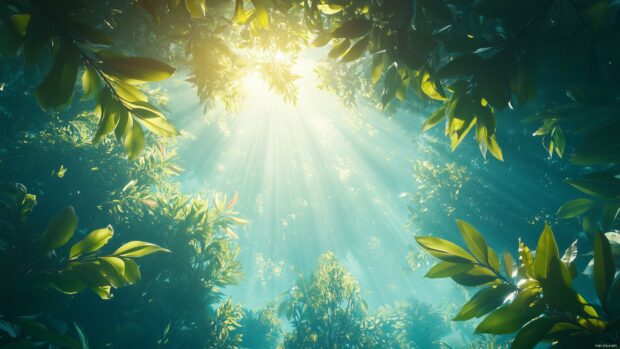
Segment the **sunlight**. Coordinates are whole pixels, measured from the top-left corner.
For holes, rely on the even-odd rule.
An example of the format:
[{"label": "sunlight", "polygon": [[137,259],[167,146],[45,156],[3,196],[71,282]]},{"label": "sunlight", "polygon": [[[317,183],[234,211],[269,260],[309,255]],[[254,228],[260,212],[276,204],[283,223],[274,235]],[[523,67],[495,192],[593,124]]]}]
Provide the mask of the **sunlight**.
[{"label": "sunlight", "polygon": [[[410,137],[399,125],[377,112],[348,109],[333,95],[317,88],[317,79],[312,69],[317,63],[313,52],[301,57],[294,69],[300,77],[297,84],[301,98],[296,105],[288,103],[271,91],[268,84],[256,73],[244,78],[245,100],[239,111],[226,118],[226,128],[231,133],[213,130],[205,120],[222,111],[209,111],[201,123],[194,122],[202,118],[187,117],[193,121],[189,128],[196,138],[180,156],[187,162],[188,173],[183,178],[184,187],[194,191],[206,184],[219,190],[238,190],[241,197],[239,207],[251,220],[251,226],[241,233],[242,259],[250,269],[258,257],[272,261],[280,261],[303,270],[312,266],[318,255],[327,250],[347,256],[347,262],[359,268],[359,278],[371,301],[379,304],[398,295],[403,296],[411,290],[407,287],[384,287],[385,274],[391,274],[393,280],[401,280],[403,260],[410,237],[405,227],[408,215],[402,192],[411,191],[410,162],[418,156],[412,147],[402,146],[410,143]],[[246,270],[249,280],[233,292],[244,292],[244,296],[251,300],[250,294],[274,294],[290,283],[294,276],[289,268],[263,290],[256,271]],[[372,255],[394,258],[389,261]]]}]

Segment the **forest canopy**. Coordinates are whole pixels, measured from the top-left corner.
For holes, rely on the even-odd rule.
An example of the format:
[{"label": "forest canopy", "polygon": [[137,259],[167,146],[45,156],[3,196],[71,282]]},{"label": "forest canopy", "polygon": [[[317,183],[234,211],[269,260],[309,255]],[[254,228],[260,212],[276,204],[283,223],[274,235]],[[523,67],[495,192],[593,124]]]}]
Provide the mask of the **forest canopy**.
[{"label": "forest canopy", "polygon": [[[620,25],[618,1],[604,0],[183,0],[86,1],[80,0],[0,0],[0,115],[2,142],[0,167],[0,348],[126,348],[130,347],[215,348],[409,348],[448,347],[441,339],[450,332],[489,333],[470,346],[532,348],[540,342],[557,349],[620,345],[620,299],[618,214],[620,209]],[[431,231],[416,231],[411,254],[402,258],[412,269],[429,266],[432,257],[440,260],[426,274],[427,279],[449,278],[461,286],[479,288],[451,317],[456,321],[478,321],[474,328],[452,326],[432,306],[413,299],[369,310],[356,279],[330,251],[319,255],[315,271],[301,273],[290,289],[258,310],[234,303],[225,290],[243,281],[238,232],[251,221],[238,208],[239,194],[187,192],[176,178],[185,170],[177,163],[179,140],[191,133],[168,108],[169,99],[161,84],[174,79],[185,80],[184,88],[197,97],[205,112],[219,108],[232,115],[244,106],[248,77],[257,76],[290,106],[304,101],[296,68],[302,55],[311,51],[321,55],[313,68],[322,89],[336,95],[345,106],[378,111],[388,118],[399,113],[415,118],[422,114],[421,132],[439,137],[454,158],[470,157],[510,167],[507,148],[520,146],[523,133],[531,143],[541,143],[528,156],[559,162],[575,194],[543,220],[579,224],[574,244],[559,247],[559,229],[546,224],[534,250],[514,234],[515,250],[496,252],[478,230],[462,219],[455,222],[465,244],[457,245],[435,228],[455,211],[453,203],[487,184],[453,164],[414,163],[419,189],[408,208],[412,219]],[[50,175],[38,176],[40,164],[62,156],[64,163]],[[466,143],[476,144],[480,154],[459,152]],[[66,204],[67,194],[75,192],[87,200],[74,198],[76,208]],[[68,173],[87,182],[59,181]],[[493,205],[493,196],[480,205]],[[576,267],[584,259],[588,268]]]}]

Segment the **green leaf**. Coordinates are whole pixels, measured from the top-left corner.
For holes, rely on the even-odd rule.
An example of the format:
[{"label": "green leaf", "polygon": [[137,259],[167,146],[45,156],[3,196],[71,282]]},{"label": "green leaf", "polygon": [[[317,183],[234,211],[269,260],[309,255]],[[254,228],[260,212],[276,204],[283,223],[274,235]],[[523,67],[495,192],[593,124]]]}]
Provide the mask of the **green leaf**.
[{"label": "green leaf", "polygon": [[140,125],[134,123],[131,127],[131,129],[126,135],[124,140],[125,150],[128,157],[129,161],[133,161],[144,151],[145,145],[144,133]]},{"label": "green leaf", "polygon": [[322,32],[317,35],[317,37],[311,42],[312,46],[317,47],[322,47],[326,45],[331,41],[332,37],[329,32]]},{"label": "green leaf", "polygon": [[112,237],[114,233],[112,227],[108,225],[108,227],[100,229],[95,230],[88,235],[82,240],[72,246],[70,250],[69,258],[74,259],[84,254],[94,252],[98,250],[105,245]]},{"label": "green leaf", "polygon": [[328,54],[330,58],[334,59],[338,58],[344,54],[350,46],[351,42],[350,40],[346,39],[341,41],[334,45]]},{"label": "green leaf", "polygon": [[446,104],[439,108],[424,122],[423,127],[423,132],[427,131],[436,125],[444,119],[445,119],[446,115],[445,110],[446,112],[447,104]]},{"label": "green leaf", "polygon": [[430,269],[424,277],[431,278],[440,278],[451,277],[458,274],[465,272],[474,267],[473,263],[454,263],[443,261],[441,261]]},{"label": "green leaf", "polygon": [[545,227],[539,239],[534,259],[533,266],[534,273],[539,277],[546,278],[548,273],[549,265],[554,258],[559,258],[559,251],[552,231],[549,225],[545,222]]},{"label": "green leaf", "polygon": [[594,267],[593,274],[596,292],[602,305],[606,307],[607,299],[607,295],[614,278],[615,272],[615,266],[610,244],[605,235],[601,233],[596,233],[594,241]]},{"label": "green leaf", "polygon": [[378,53],[373,56],[373,57],[371,73],[371,81],[373,85],[376,85],[379,80],[380,79],[383,72],[384,66],[384,58],[382,53]]},{"label": "green leaf", "polygon": [[567,219],[577,217],[590,210],[593,205],[594,205],[594,201],[589,199],[583,198],[571,200],[560,207],[557,213],[560,219]]},{"label": "green leaf", "polygon": [[[179,135],[179,133],[173,125],[169,123],[166,119],[162,117],[150,118],[143,118],[136,114],[133,115],[137,117],[137,121],[142,125],[157,135],[164,137],[173,137]],[[133,112],[136,110],[132,110],[132,114]]]},{"label": "green leaf", "polygon": [[518,274],[521,278],[525,279],[530,278],[534,278],[533,261],[532,254],[528,246],[526,246],[519,238],[519,246],[518,250],[519,260],[520,263],[518,267]]},{"label": "green leaf", "polygon": [[547,334],[558,321],[558,320],[546,317],[539,317],[527,323],[516,335],[510,349],[533,349],[538,342],[542,341]]},{"label": "green leaf", "polygon": [[355,60],[359,58],[365,51],[368,45],[370,39],[370,35],[366,35],[366,36],[357,41],[347,52],[341,59],[342,62],[350,62]]},{"label": "green leaf", "polygon": [[499,258],[497,254],[492,248],[488,247],[488,259],[489,265],[495,272],[499,273],[501,268],[500,262]]},{"label": "green leaf", "polygon": [[483,267],[475,267],[463,273],[456,275],[452,276],[452,279],[459,284],[465,286],[478,286],[486,284],[498,280],[497,275],[487,268]]},{"label": "green leaf", "polygon": [[83,73],[82,78],[82,87],[84,92],[81,100],[87,100],[91,99],[98,94],[98,92],[103,88],[103,83],[101,79],[95,69],[88,65],[87,65]]},{"label": "green leaf", "polygon": [[131,284],[133,284],[137,282],[141,279],[141,274],[137,264],[132,259],[128,258],[122,258],[125,263],[125,276],[127,281]]},{"label": "green leaf", "polygon": [[370,20],[363,18],[357,18],[348,21],[344,23],[337,28],[332,32],[332,37],[337,38],[341,38],[352,39],[360,37],[365,35],[369,32],[372,27],[372,23]]},{"label": "green leaf", "polygon": [[132,104],[142,102],[147,102],[148,98],[141,90],[136,87],[122,81],[118,80],[114,80],[112,84],[115,93],[121,100],[123,104],[127,103]]},{"label": "green leaf", "polygon": [[79,52],[72,44],[62,43],[60,48],[55,56],[54,63],[36,90],[36,96],[38,104],[45,110],[61,110],[67,107],[71,103],[77,78],[78,66],[80,62]]},{"label": "green leaf", "polygon": [[113,287],[119,288],[131,283],[128,279],[126,275],[126,265],[123,259],[116,257],[109,257],[100,257],[98,258],[101,263],[101,266],[105,275],[107,279]]},{"label": "green leaf", "polygon": [[148,255],[153,253],[160,252],[170,252],[170,251],[157,245],[151,243],[139,241],[132,241],[125,244],[116,250],[112,255],[123,257],[140,257]]},{"label": "green leaf", "polygon": [[435,237],[430,237],[415,237],[416,240],[427,252],[435,257],[448,262],[458,263],[467,262],[476,262],[475,258],[465,250],[459,246],[447,240]]},{"label": "green leaf", "polygon": [[446,101],[447,99],[441,91],[438,84],[430,78],[430,74],[426,71],[424,71],[421,82],[420,86],[425,95],[435,100]]},{"label": "green leaf", "polygon": [[25,36],[26,35],[26,31],[31,18],[31,14],[15,14],[10,17],[10,20],[13,25],[15,29],[21,36]]},{"label": "green leaf", "polygon": [[501,148],[497,142],[496,139],[495,135],[488,137],[487,145],[488,149],[495,158],[501,161],[503,161],[503,156]]},{"label": "green leaf", "polygon": [[98,101],[98,109],[100,112],[100,118],[97,130],[93,138],[93,143],[97,143],[106,135],[114,130],[117,125],[116,119],[120,112],[121,106],[112,98],[110,90],[106,88],[100,91]]},{"label": "green leaf", "polygon": [[452,321],[463,321],[482,316],[493,310],[503,304],[507,296],[515,291],[509,284],[499,284],[497,285],[493,285],[483,289],[478,292],[464,305],[456,316]]},{"label": "green leaf", "polygon": [[401,77],[396,67],[393,63],[388,69],[385,75],[384,82],[384,86],[382,96],[382,102],[384,109],[388,103],[393,100],[399,87],[401,86]]},{"label": "green leaf", "polygon": [[507,334],[512,333],[520,329],[531,317],[527,316],[524,310],[517,306],[511,304],[506,306],[499,308],[487,316],[475,329],[475,333],[502,334]]},{"label": "green leaf", "polygon": [[67,206],[62,210],[48,223],[47,227],[42,236],[40,242],[40,247],[42,251],[46,252],[60,247],[67,243],[73,235],[78,223],[78,219],[72,206]]},{"label": "green leaf", "polygon": [[466,244],[473,256],[477,258],[480,263],[484,264],[488,264],[488,246],[481,233],[476,230],[473,226],[466,222],[461,220],[457,220],[457,226]]},{"label": "green leaf", "polygon": [[35,321],[23,319],[14,319],[13,321],[23,327],[26,332],[37,338],[49,343],[65,348],[76,349],[80,349],[79,342],[72,338],[68,336],[49,330],[47,327],[40,323]]},{"label": "green leaf", "polygon": [[107,73],[120,78],[140,81],[145,82],[166,80],[175,72],[175,69],[167,64],[150,58],[139,57],[110,56],[102,58],[102,64],[103,70]]},{"label": "green leaf", "polygon": [[514,268],[515,262],[513,257],[509,252],[505,251],[503,254],[504,268],[504,270],[506,274],[511,279],[514,275]]}]

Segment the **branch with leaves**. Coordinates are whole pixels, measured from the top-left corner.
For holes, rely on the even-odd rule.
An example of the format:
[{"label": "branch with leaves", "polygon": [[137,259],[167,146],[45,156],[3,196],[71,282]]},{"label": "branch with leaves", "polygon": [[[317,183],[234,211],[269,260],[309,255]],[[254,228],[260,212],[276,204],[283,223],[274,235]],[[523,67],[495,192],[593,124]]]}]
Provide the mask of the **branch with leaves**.
[{"label": "branch with leaves", "polygon": [[575,241],[561,257],[551,228],[546,225],[539,239],[537,247],[534,253],[521,241],[518,248],[519,262],[517,266],[510,252],[503,253],[503,270],[496,253],[488,246],[481,233],[466,222],[457,221],[457,225],[466,244],[467,250],[449,241],[434,237],[416,237],[417,241],[427,252],[442,261],[429,270],[426,276],[430,278],[451,278],[460,285],[482,287],[461,309],[453,321],[464,321],[485,316],[475,329],[476,333],[501,334],[516,333],[511,348],[532,348],[540,342],[551,342],[554,348],[592,347],[596,345],[620,345],[620,277],[615,276],[616,270],[609,242],[604,234],[596,234],[594,245],[594,284],[599,300],[597,304],[589,302],[574,289],[572,283],[577,274],[574,263],[577,253],[577,246]]}]

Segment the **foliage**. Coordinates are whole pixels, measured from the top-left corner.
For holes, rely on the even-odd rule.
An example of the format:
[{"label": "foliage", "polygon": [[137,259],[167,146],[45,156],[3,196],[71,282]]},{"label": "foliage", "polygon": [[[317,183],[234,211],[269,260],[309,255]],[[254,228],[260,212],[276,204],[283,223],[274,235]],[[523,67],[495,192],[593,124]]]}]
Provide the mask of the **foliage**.
[{"label": "foliage", "polygon": [[244,309],[243,316],[239,322],[240,326],[238,330],[242,338],[239,348],[255,349],[264,348],[276,348],[282,331],[280,321],[275,304],[268,304],[265,308],[255,311],[248,309]]},{"label": "foliage", "polygon": [[64,303],[70,300],[66,297],[58,297],[57,292],[69,295],[76,294],[88,289],[94,292],[102,299],[112,298],[111,290],[133,284],[140,280],[141,276],[140,270],[134,259],[158,252],[169,252],[168,250],[151,243],[139,241],[130,241],[108,254],[102,254],[101,250],[115,234],[111,226],[93,231],[70,247],[68,253],[60,253],[60,249],[71,240],[77,228],[78,219],[72,206],[68,206],[61,210],[48,224],[42,234],[34,234],[27,223],[27,219],[36,203],[36,196],[28,194],[24,185],[2,182],[0,186],[0,194],[2,233],[0,243],[1,277],[0,298],[4,325],[9,339],[0,338],[3,343],[15,341],[24,347],[37,347],[34,341],[39,340],[53,344],[73,348],[81,348],[80,343],[72,338],[56,332],[40,322],[33,320],[57,310]]},{"label": "foliage", "polygon": [[143,126],[158,135],[167,137],[177,135],[177,131],[166,119],[158,108],[148,102],[148,97],[140,90],[139,85],[147,82],[163,80],[171,76],[175,69],[157,60],[141,57],[131,57],[107,49],[115,41],[90,23],[84,23],[82,19],[89,10],[80,1],[65,1],[59,4],[33,0],[24,2],[18,1],[5,1],[0,10],[2,36],[7,44],[3,57],[21,54],[27,63],[34,64],[51,60],[51,66],[36,90],[37,103],[45,110],[58,111],[66,109],[72,102],[79,71],[83,69],[81,78],[83,93],[82,100],[96,99],[99,126],[93,138],[94,143],[113,130],[118,140],[124,144],[126,154],[130,160],[136,159],[144,148]]},{"label": "foliage", "polygon": [[[152,241],[172,251],[161,258],[146,260],[141,269],[144,281],[114,294],[114,298],[100,306],[84,295],[77,295],[69,308],[54,309],[54,316],[67,322],[74,321],[80,324],[92,347],[126,347],[155,346],[176,348],[212,345],[216,347],[236,347],[240,339],[231,328],[240,318],[241,311],[237,305],[222,299],[222,288],[240,281],[242,268],[237,260],[238,249],[234,241],[237,237],[235,226],[246,223],[233,208],[238,196],[227,197],[219,194],[210,202],[204,196],[183,194],[171,180],[182,171],[175,163],[174,141],[148,146],[141,157],[130,163],[125,162],[116,151],[114,141],[104,140],[93,147],[88,136],[96,125],[89,115],[81,115],[74,118],[58,119],[46,123],[38,130],[12,134],[3,146],[10,151],[2,154],[3,178],[20,177],[32,184],[53,203],[48,207],[64,204],[64,199],[54,189],[57,185],[77,196],[69,196],[70,200],[96,224],[100,221],[112,221],[116,229],[114,233],[124,239]],[[64,174],[62,179],[55,172],[51,177],[47,168],[58,168],[57,155],[62,154]],[[97,318],[79,309],[99,309]],[[109,327],[99,326],[103,322],[115,324]]]},{"label": "foliage", "polygon": [[380,308],[374,316],[381,319],[380,326],[382,333],[388,335],[390,348],[400,348],[404,349],[413,348],[430,348],[439,347],[442,337],[450,332],[448,324],[442,315],[433,307],[410,297],[407,301],[398,303],[394,307],[388,306]]},{"label": "foliage", "polygon": [[620,330],[617,325],[619,296],[614,263],[609,242],[604,234],[596,234],[594,246],[594,284],[599,300],[598,304],[590,303],[576,291],[572,285],[573,279],[578,275],[573,261],[577,255],[577,244],[571,244],[561,257],[551,228],[546,224],[534,253],[520,240],[518,249],[519,263],[515,265],[515,260],[509,252],[503,252],[501,263],[497,253],[489,247],[480,232],[466,222],[457,221],[457,225],[466,244],[467,250],[449,241],[434,237],[416,237],[417,241],[427,252],[441,261],[428,271],[426,276],[430,278],[451,278],[460,285],[484,287],[465,304],[454,318],[457,322],[487,316],[476,326],[476,333],[503,334],[517,333],[510,348],[532,348],[541,341],[552,342],[552,346],[560,348],[585,347],[599,345],[616,345]]},{"label": "foliage", "polygon": [[358,282],[338,262],[335,256],[331,252],[319,256],[317,269],[308,277],[299,279],[288,293],[279,308],[279,312],[287,317],[292,327],[292,331],[285,334],[283,341],[283,348],[347,348],[372,347],[375,342],[374,334],[366,317],[366,305],[361,297]]}]

